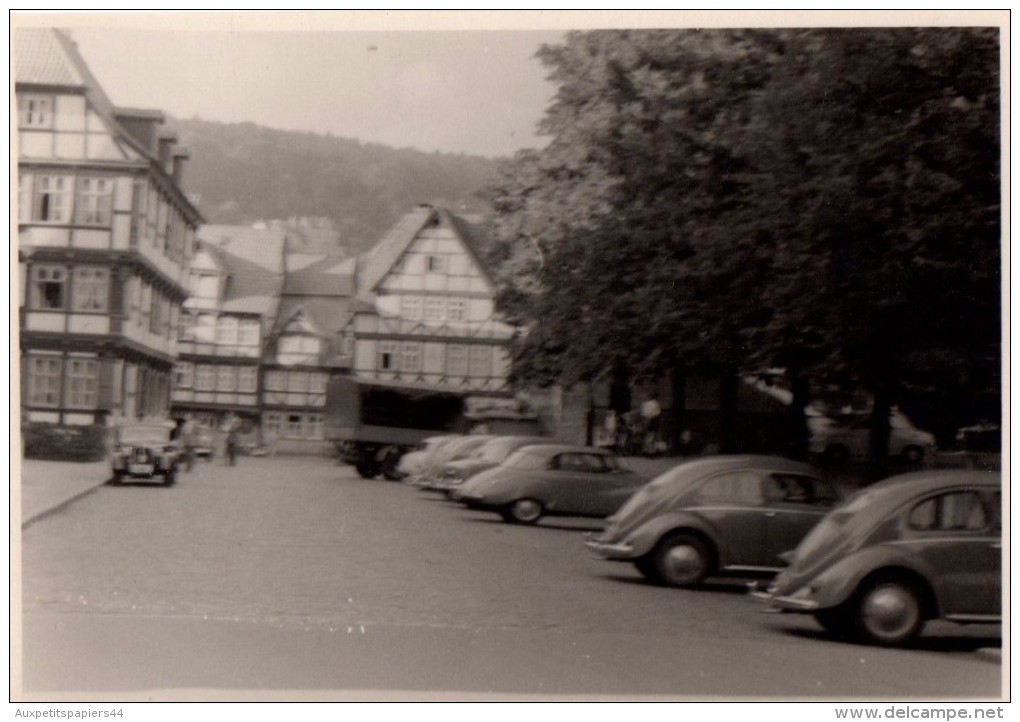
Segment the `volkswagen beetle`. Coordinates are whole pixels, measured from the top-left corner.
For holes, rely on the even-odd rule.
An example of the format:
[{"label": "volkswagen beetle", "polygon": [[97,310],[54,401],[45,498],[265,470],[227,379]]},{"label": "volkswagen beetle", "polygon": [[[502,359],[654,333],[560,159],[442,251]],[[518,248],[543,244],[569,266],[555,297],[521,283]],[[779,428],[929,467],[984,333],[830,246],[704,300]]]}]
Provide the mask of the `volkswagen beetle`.
[{"label": "volkswagen beetle", "polygon": [[944,619],[961,623],[1000,622],[1002,585],[1001,478],[998,472],[968,471],[930,471],[900,475],[867,488],[828,515],[798,546],[790,565],[764,593],[757,593],[778,610],[811,614],[828,632],[882,645],[900,645],[918,634],[928,619]]}]

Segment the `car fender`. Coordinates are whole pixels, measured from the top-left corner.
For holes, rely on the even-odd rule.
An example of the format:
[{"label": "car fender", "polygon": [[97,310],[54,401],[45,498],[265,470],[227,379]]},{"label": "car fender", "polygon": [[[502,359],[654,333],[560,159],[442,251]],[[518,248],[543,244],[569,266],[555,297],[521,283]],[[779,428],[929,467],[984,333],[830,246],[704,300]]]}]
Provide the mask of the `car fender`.
[{"label": "car fender", "polygon": [[924,580],[934,594],[936,607],[938,605],[939,591],[938,585],[931,582],[936,578],[922,561],[913,555],[905,554],[894,545],[884,544],[866,548],[843,557],[810,579],[806,580],[802,586],[811,586],[815,591],[812,597],[822,609],[836,607],[848,601],[867,577],[883,570],[899,569],[904,570]]},{"label": "car fender", "polygon": [[631,556],[635,558],[644,556],[652,551],[662,538],[672,531],[679,529],[690,529],[707,538],[718,551],[719,547],[717,536],[703,518],[689,512],[677,511],[670,511],[656,516],[642,524],[627,536],[629,541],[633,548]]}]

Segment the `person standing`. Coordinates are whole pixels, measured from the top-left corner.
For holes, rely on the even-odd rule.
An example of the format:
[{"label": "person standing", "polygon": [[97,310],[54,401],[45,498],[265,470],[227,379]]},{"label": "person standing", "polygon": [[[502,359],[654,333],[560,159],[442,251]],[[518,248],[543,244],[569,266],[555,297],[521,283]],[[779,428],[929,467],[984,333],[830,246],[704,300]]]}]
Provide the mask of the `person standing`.
[{"label": "person standing", "polygon": [[238,449],[239,438],[238,437],[238,430],[236,425],[232,424],[229,429],[226,441],[226,454],[229,467],[230,466],[235,466]]},{"label": "person standing", "polygon": [[644,453],[649,456],[658,453],[659,436],[662,410],[657,394],[653,394],[641,404],[640,411],[644,429]]},{"label": "person standing", "polygon": [[187,472],[192,472],[195,456],[195,438],[196,432],[195,423],[189,415],[182,424],[180,437],[182,446],[185,468]]}]

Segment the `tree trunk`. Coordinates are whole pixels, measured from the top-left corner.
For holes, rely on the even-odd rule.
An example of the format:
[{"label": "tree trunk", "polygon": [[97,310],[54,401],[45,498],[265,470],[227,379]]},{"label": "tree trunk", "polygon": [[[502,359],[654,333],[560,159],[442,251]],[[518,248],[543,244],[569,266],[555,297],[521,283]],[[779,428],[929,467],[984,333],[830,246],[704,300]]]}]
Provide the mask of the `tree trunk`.
[{"label": "tree trunk", "polygon": [[879,383],[873,391],[874,399],[870,422],[869,447],[869,460],[867,473],[868,481],[877,481],[888,476],[888,466],[890,435],[890,419],[892,404],[892,397],[889,385],[885,383]]},{"label": "tree trunk", "polygon": [[673,452],[687,453],[690,451],[684,441],[684,435],[687,429],[685,416],[686,408],[686,370],[682,364],[677,364],[672,369],[670,374],[671,394],[670,422],[671,436],[669,442]]},{"label": "tree trunk", "polygon": [[739,380],[736,366],[728,365],[723,368],[720,386],[721,443],[721,452],[726,453],[736,453],[739,449],[740,442],[738,436],[738,388]]},{"label": "tree trunk", "polygon": [[786,455],[790,458],[798,460],[807,460],[809,454],[810,432],[808,427],[805,409],[811,401],[810,381],[797,371],[792,371],[791,376],[791,389],[793,397],[787,413]]}]

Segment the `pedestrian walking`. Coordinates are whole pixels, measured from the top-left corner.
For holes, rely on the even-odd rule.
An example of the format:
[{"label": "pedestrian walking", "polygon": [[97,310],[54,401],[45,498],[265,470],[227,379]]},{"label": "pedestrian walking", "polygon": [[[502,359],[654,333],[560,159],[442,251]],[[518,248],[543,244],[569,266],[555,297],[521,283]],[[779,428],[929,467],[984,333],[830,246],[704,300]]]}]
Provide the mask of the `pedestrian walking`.
[{"label": "pedestrian walking", "polygon": [[189,416],[185,420],[181,428],[181,433],[180,437],[182,446],[182,453],[186,472],[192,472],[195,458],[196,429],[194,420]]},{"label": "pedestrian walking", "polygon": [[237,427],[232,425],[229,430],[226,441],[226,454],[229,467],[230,466],[235,466],[238,450],[239,439]]}]

